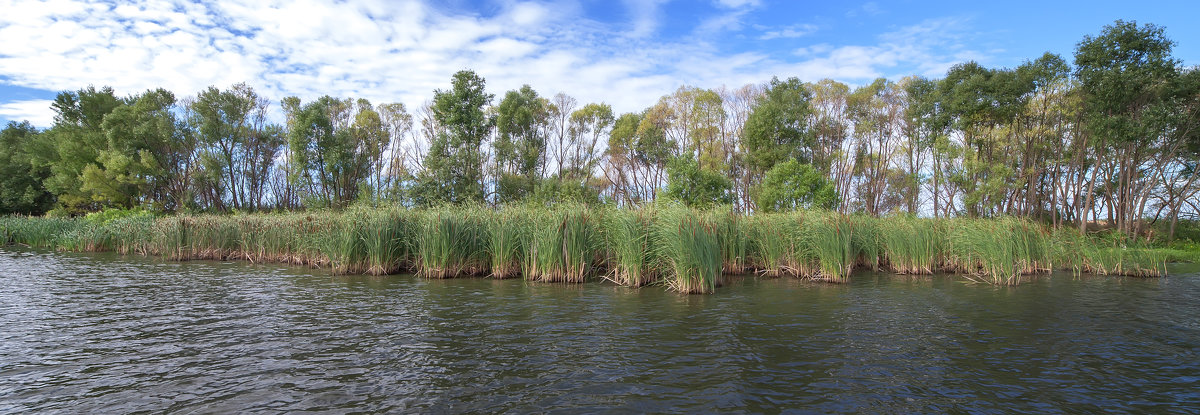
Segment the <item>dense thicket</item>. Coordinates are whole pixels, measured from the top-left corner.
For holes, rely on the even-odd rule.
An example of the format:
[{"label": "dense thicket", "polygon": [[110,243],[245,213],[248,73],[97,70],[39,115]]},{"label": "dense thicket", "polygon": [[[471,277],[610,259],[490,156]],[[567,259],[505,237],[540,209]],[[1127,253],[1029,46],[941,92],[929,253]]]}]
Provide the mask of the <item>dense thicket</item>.
[{"label": "dense thicket", "polygon": [[246,211],[346,206],[355,203],[418,205],[574,201],[633,206],[668,197],[698,207],[729,203],[738,211],[789,210],[816,206],[877,216],[898,212],[937,217],[1019,216],[1084,230],[1090,222],[1103,221],[1130,235],[1145,230],[1149,221],[1164,221],[1172,234],[1177,220],[1196,217],[1200,151],[1200,72],[1171,57],[1173,44],[1159,27],[1119,21],[1078,43],[1071,65],[1065,58],[1049,53],[1014,68],[987,68],[973,61],[956,65],[942,78],[879,79],[856,88],[830,79],[808,82],[791,78],[733,89],[684,86],[638,113],[615,114],[607,104],[581,104],[563,92],[547,98],[528,86],[506,93],[495,103],[481,76],[468,70],[454,74],[450,89],[435,91],[431,101],[411,114],[403,105],[324,97],[305,103],[292,96],[281,100],[285,123],[272,123],[270,102],[244,83],[180,99],[161,88],[121,99],[111,88],[88,88],[58,94],[55,124],[44,132],[13,122],[4,130],[0,162],[0,212],[38,214],[50,209],[75,214],[112,207],[178,211]]}]

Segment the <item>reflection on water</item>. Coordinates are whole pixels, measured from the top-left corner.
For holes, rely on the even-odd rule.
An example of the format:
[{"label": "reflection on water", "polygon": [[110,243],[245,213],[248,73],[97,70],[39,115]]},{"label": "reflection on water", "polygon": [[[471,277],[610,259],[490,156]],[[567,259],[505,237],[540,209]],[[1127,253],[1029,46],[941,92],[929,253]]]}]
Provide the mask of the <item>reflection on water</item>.
[{"label": "reflection on water", "polygon": [[0,257],[0,412],[269,411],[368,411],[469,412],[592,411],[615,408],[636,412],[730,411],[773,412],[788,408],[828,412],[1001,412],[1200,411],[1200,267],[1180,265],[1164,280],[1054,275],[1011,288],[966,284],[951,277],[918,277],[863,273],[844,286],[743,276],[709,296],[680,296],[658,288],[633,289],[598,283],[570,285],[487,279],[424,280],[412,277],[336,277],[320,271],[269,265],[208,262],[173,263],[103,254],[65,254],[4,248]]}]

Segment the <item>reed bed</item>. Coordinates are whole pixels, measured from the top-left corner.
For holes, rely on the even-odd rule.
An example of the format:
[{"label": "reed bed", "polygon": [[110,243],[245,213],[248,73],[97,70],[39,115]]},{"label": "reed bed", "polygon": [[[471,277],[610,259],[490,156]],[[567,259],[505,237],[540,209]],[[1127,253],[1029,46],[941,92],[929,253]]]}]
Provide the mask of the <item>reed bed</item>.
[{"label": "reed bed", "polygon": [[610,212],[605,223],[604,233],[605,248],[608,253],[608,279],[620,285],[637,287],[652,284],[657,276],[656,269],[652,263],[651,233],[654,220],[654,209],[630,210],[621,209]]},{"label": "reed bed", "polygon": [[723,257],[717,227],[694,212],[677,208],[664,211],[656,222],[654,228],[655,246],[655,255],[664,271],[667,278],[666,283],[674,291],[689,294],[703,294],[712,293],[721,283]]},{"label": "reed bed", "polygon": [[598,249],[602,245],[594,222],[595,214],[588,208],[582,207],[552,209],[533,215],[531,222],[532,230],[529,240],[530,244],[524,270],[525,279],[533,281],[583,283],[592,272]]},{"label": "reed bed", "polygon": [[478,276],[487,275],[490,270],[490,260],[487,247],[488,237],[482,210],[470,210],[445,208],[425,212],[420,231],[416,237],[417,246],[416,253],[418,274],[428,278],[451,278],[463,276]]},{"label": "reed bed", "polygon": [[925,275],[941,272],[960,274],[967,280],[998,285],[1018,285],[1023,277],[1060,269],[1081,273],[1146,277],[1163,276],[1167,257],[1161,250],[1105,235],[1081,235],[1070,230],[1056,230],[1022,219],[935,219],[900,216],[877,218],[820,211],[743,215],[726,208],[702,211],[664,204],[636,209],[595,208],[579,205],[562,205],[552,208],[536,206],[415,209],[398,208],[354,208],[339,212],[278,213],[155,217],[148,214],[95,215],[106,219],[0,217],[0,242],[73,251],[112,251],[128,254],[160,256],[172,260],[244,260],[254,262],[300,264],[331,269],[335,273],[380,275],[410,272],[429,278],[479,277],[522,278],[532,281],[579,283],[596,277],[633,287],[661,284],[683,293],[712,293],[725,276],[747,272],[766,277],[789,277],[841,283],[857,269],[878,269],[900,274]]}]

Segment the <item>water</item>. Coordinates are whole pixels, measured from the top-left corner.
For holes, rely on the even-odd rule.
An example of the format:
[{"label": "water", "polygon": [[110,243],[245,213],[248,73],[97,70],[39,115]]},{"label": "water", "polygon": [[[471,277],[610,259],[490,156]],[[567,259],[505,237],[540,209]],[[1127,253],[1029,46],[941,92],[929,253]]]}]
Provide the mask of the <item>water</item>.
[{"label": "water", "polygon": [[777,412],[785,409],[806,412],[1200,412],[1200,266],[1172,265],[1173,276],[1162,279],[1043,277],[1011,289],[965,284],[951,277],[909,277],[862,273],[845,285],[812,284],[791,279],[741,279],[709,296],[679,296],[658,288],[630,289],[605,284],[563,285],[475,279],[432,281],[410,277],[334,277],[325,272],[273,265],[207,262],[175,263],[105,254],[68,254],[7,248],[0,249],[0,412],[130,413],[139,412],[215,413],[321,411],[326,412]]}]

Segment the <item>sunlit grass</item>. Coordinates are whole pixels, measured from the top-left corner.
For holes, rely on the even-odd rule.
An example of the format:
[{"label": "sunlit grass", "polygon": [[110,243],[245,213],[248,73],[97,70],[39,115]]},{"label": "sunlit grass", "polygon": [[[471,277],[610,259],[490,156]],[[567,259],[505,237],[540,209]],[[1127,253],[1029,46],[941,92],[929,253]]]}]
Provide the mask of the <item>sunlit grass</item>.
[{"label": "sunlit grass", "polygon": [[410,272],[429,278],[480,276],[577,283],[599,276],[618,284],[637,287],[660,282],[684,293],[712,293],[725,275],[749,272],[765,277],[791,277],[839,283],[848,281],[855,269],[878,269],[900,274],[956,273],[971,281],[1000,285],[1017,285],[1026,276],[1067,269],[1076,273],[1148,277],[1165,275],[1165,264],[1194,253],[1153,247],[1110,234],[1081,235],[1070,229],[1051,230],[1040,224],[1017,218],[977,219],[936,219],[896,216],[877,218],[820,211],[741,215],[724,208],[702,211],[680,207],[650,206],[638,209],[595,208],[570,204],[549,208],[540,206],[441,208],[416,210],[398,207],[353,208],[337,212],[154,216],[143,213],[103,219],[0,217],[0,242],[71,251],[115,251],[123,254],[156,255],[175,260],[205,259],[300,264],[326,268],[336,273],[381,275]]}]

